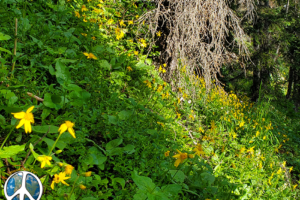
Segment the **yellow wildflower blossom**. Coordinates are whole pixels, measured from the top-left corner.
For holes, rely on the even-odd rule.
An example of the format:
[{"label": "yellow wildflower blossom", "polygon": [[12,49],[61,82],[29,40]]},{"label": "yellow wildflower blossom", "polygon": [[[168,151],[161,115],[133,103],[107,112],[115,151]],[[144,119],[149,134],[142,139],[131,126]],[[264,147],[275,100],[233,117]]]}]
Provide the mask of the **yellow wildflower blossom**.
[{"label": "yellow wildflower blossom", "polygon": [[184,162],[185,158],[186,160],[188,156],[187,153],[183,153],[181,152],[177,149],[178,154],[177,154],[172,157],[177,159],[176,160],[174,164],[175,167],[178,167],[179,164]]}]

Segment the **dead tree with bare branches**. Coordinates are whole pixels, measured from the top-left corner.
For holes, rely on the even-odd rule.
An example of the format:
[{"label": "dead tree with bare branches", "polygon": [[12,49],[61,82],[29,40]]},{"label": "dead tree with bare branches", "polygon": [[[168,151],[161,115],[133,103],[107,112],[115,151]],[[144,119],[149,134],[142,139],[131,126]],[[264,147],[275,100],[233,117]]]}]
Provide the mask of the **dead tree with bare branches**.
[{"label": "dead tree with bare branches", "polygon": [[[149,11],[139,18],[140,22],[146,21],[149,25],[149,30],[152,40],[152,44],[156,42],[155,35],[158,30],[164,30],[165,38],[165,47],[163,47],[160,58],[163,63],[167,63],[167,76],[163,77],[166,81],[170,82],[173,86],[177,85],[177,81],[180,79],[180,75],[178,61],[179,59],[186,67],[187,73],[192,74],[196,71],[204,77],[208,92],[212,85],[213,79],[217,85],[223,84],[217,79],[217,74],[221,75],[220,70],[223,64],[229,63],[233,60],[237,60],[237,56],[243,56],[247,59],[249,53],[247,47],[248,38],[241,27],[240,20],[229,6],[229,3],[236,3],[245,10],[244,16],[251,20],[254,15],[254,0],[241,0],[237,1],[223,0],[154,0],[156,5],[155,9]],[[232,41],[227,40],[229,35],[234,36]],[[238,49],[238,55],[231,50]],[[159,43],[163,43],[162,39]]]}]

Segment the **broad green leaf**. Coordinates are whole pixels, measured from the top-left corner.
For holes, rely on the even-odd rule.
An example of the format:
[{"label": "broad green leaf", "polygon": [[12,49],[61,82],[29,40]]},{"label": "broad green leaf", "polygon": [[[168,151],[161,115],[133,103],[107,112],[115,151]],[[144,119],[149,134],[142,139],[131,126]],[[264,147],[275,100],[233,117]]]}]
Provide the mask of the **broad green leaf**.
[{"label": "broad green leaf", "polygon": [[0,51],[7,52],[5,53],[12,54],[11,51],[8,50],[4,48],[0,47]]},{"label": "broad green leaf", "polygon": [[122,111],[118,114],[118,115],[121,120],[125,120],[129,118],[132,114],[132,111],[128,111],[124,110]]},{"label": "broad green leaf", "polygon": [[120,184],[122,187],[123,190],[125,186],[125,180],[122,178],[113,178],[112,180],[112,184],[113,186],[116,182],[120,183]]},{"label": "broad green leaf", "polygon": [[67,85],[66,89],[71,90],[73,90],[78,92],[82,91],[82,88],[74,84],[68,84],[68,87]]},{"label": "broad green leaf", "polygon": [[136,171],[133,171],[131,174],[131,176],[133,180],[140,190],[144,190],[146,193],[146,191],[150,193],[151,192],[155,189],[156,186],[155,185],[152,181],[152,179],[148,177],[143,176],[139,176]]},{"label": "broad green leaf", "polygon": [[42,114],[41,115],[42,119],[45,119],[51,112],[51,110],[47,108],[44,108]]},{"label": "broad green leaf", "polygon": [[5,117],[0,114],[0,125],[5,125],[6,123]]},{"label": "broad green leaf", "polygon": [[127,145],[123,148],[123,151],[127,153],[127,154],[131,154],[135,152],[135,148],[134,150],[135,146],[131,144],[129,144]]},{"label": "broad green leaf", "polygon": [[108,122],[112,124],[117,124],[117,120],[118,121],[116,116],[113,116],[109,115],[108,118]]},{"label": "broad green leaf", "polygon": [[26,144],[22,145],[14,145],[7,147],[3,147],[2,151],[1,149],[0,152],[0,158],[8,158],[12,157],[12,156],[17,154],[22,151],[24,151],[25,147]]},{"label": "broad green leaf", "polygon": [[[48,132],[49,129],[49,133],[58,133],[58,129],[59,127],[51,125],[46,125],[44,126],[32,126],[32,130],[35,132],[41,133],[45,133]],[[50,130],[49,128],[50,126]]]},{"label": "broad green leaf", "polygon": [[123,142],[123,139],[122,138],[118,138],[118,139],[113,140],[107,143],[106,146],[106,150],[110,150],[117,147],[118,146]]},{"label": "broad green leaf", "polygon": [[109,150],[107,150],[108,155],[112,156],[121,154],[123,152],[123,148],[119,147],[114,148]]},{"label": "broad green leaf", "polygon": [[203,180],[207,181],[209,185],[210,187],[211,185],[215,180],[215,177],[211,174],[207,172],[204,172],[200,174]]},{"label": "broad green leaf", "polygon": [[183,183],[185,178],[185,174],[180,170],[171,170],[168,172],[170,172],[172,179],[176,181],[176,182]]},{"label": "broad green leaf", "polygon": [[171,185],[162,186],[161,189],[168,197],[175,197],[181,190],[182,188],[183,187],[177,184],[169,184]]},{"label": "broad green leaf", "polygon": [[100,60],[100,66],[106,70],[110,70],[111,68],[111,67],[107,60]]},{"label": "broad green leaf", "polygon": [[0,40],[8,40],[12,38],[8,35],[6,35],[1,32],[0,33]]},{"label": "broad green leaf", "polygon": [[57,80],[61,85],[66,84],[70,82],[71,82],[71,78],[70,73],[64,63],[63,63],[59,60],[57,60],[56,63],[55,67],[56,71],[56,76]]}]

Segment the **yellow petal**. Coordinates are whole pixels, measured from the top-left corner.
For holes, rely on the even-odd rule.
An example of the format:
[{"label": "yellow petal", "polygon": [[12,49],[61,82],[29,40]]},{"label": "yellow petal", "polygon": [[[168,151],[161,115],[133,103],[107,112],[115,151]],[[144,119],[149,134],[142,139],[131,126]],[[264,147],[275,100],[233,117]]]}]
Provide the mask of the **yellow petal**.
[{"label": "yellow petal", "polygon": [[46,164],[50,166],[51,164],[49,160],[46,160]]},{"label": "yellow petal", "polygon": [[74,137],[72,138],[76,138],[74,129],[70,127],[69,129],[68,127],[68,132]]},{"label": "yellow petal", "polygon": [[31,107],[27,109],[26,113],[30,113],[34,108],[34,106],[31,106]]},{"label": "yellow petal", "polygon": [[54,181],[52,181],[51,186],[52,189],[54,189]]},{"label": "yellow petal", "polygon": [[88,56],[90,55],[86,52],[82,53],[86,56]]},{"label": "yellow petal", "polygon": [[31,126],[30,121],[25,120],[25,124],[24,125],[25,129],[25,133],[31,133],[32,131],[32,130]]},{"label": "yellow petal", "polygon": [[17,129],[23,126],[26,120],[25,119],[21,119],[19,123],[16,128]]},{"label": "yellow petal", "polygon": [[60,134],[61,134],[67,130],[68,128],[66,124],[62,124],[58,130],[59,132],[60,130]]},{"label": "yellow petal", "polygon": [[181,159],[177,159],[174,164],[175,167],[179,167],[177,166],[181,163]]},{"label": "yellow petal", "polygon": [[182,156],[179,154],[177,154],[172,157],[174,158],[180,158]]},{"label": "yellow petal", "polygon": [[16,119],[21,119],[25,117],[25,112],[21,111],[23,112],[14,113],[10,113],[13,114]]},{"label": "yellow petal", "polygon": [[44,168],[46,163],[45,161],[42,161],[41,166],[41,168]]}]

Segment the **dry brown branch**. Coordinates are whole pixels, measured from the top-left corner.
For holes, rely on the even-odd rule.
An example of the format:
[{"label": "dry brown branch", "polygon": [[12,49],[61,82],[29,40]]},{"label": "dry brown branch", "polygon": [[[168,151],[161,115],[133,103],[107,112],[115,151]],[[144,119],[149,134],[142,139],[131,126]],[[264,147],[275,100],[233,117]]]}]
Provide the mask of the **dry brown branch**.
[{"label": "dry brown branch", "polygon": [[38,101],[44,102],[43,101],[45,100],[37,96],[32,94],[32,93],[27,92],[27,95],[34,98]]},{"label": "dry brown branch", "polygon": [[[242,54],[247,60],[249,53],[246,44],[248,39],[240,25],[240,20],[228,6],[231,1],[223,0],[174,0],[170,1],[162,0],[153,0],[156,4],[156,8],[147,12],[139,18],[140,26],[141,30],[143,20],[149,25],[149,32],[152,37],[151,42],[155,42],[155,35],[158,29],[165,24],[169,32],[166,39],[166,55],[164,59],[168,66],[168,74],[167,81],[171,82],[173,81],[177,86],[181,76],[179,72],[178,60],[180,59],[183,64],[190,67],[186,70],[191,76],[195,70],[200,71],[205,80],[207,91],[209,91],[212,85],[212,81],[215,80],[217,85],[221,84],[217,78],[217,74],[221,75],[220,69],[223,64],[229,63],[237,58],[237,55],[229,50],[235,47],[239,48],[239,54]],[[244,16],[251,20],[253,19],[255,9],[254,4],[254,0],[239,0],[238,2],[244,13]],[[227,41],[230,34],[235,39],[232,41]]]}]

